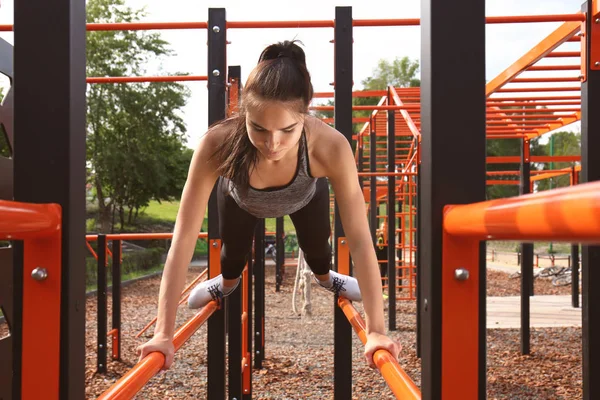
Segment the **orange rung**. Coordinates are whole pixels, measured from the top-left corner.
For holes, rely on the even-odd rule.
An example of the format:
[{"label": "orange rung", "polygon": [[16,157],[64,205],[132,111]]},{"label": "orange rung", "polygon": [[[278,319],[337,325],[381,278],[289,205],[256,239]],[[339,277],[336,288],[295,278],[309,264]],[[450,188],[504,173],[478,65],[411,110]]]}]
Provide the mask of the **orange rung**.
[{"label": "orange rung", "polygon": [[[152,352],[137,364],[98,398],[98,400],[116,399],[121,400],[130,399],[145,386],[144,385],[158,373],[164,364],[165,360],[164,355],[159,352]],[[175,334],[173,342],[176,352],[217,309],[219,304],[215,301],[211,301],[198,313],[179,329]]]},{"label": "orange rung", "polygon": [[151,82],[173,82],[196,81],[208,81],[208,76],[179,75],[180,76],[141,76],[119,77],[90,77],[86,78],[86,82],[89,83],[99,84],[100,83],[128,83]]}]

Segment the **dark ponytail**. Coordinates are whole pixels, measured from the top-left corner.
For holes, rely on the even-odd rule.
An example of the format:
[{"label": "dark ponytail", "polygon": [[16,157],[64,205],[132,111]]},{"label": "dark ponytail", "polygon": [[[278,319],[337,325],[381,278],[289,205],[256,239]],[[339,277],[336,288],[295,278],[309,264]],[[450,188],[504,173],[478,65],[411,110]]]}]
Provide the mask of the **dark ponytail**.
[{"label": "dark ponytail", "polygon": [[249,184],[249,171],[258,163],[258,155],[257,150],[249,140],[246,125],[246,113],[249,108],[258,108],[266,102],[284,102],[295,112],[306,114],[314,93],[310,75],[306,66],[305,53],[295,40],[276,43],[265,48],[261,54],[257,65],[250,74],[242,92],[241,103],[239,109],[239,113],[219,124],[227,127],[228,133],[226,137],[219,145],[214,155],[218,162],[217,172],[232,181],[238,190],[246,191]]}]

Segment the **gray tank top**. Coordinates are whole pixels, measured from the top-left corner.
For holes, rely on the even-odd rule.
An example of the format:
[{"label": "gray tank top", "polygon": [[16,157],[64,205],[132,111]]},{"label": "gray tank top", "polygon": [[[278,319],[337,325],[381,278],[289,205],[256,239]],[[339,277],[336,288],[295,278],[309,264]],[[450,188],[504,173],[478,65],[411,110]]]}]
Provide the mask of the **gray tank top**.
[{"label": "gray tank top", "polygon": [[239,206],[246,211],[256,217],[261,218],[276,218],[291,214],[299,210],[309,203],[315,194],[317,178],[311,176],[310,171],[307,146],[305,134],[303,131],[299,145],[297,166],[295,174],[291,182],[283,186],[256,189],[250,186],[246,192],[244,193],[236,189],[234,184],[228,179],[222,178],[223,188],[227,194],[231,195]]}]

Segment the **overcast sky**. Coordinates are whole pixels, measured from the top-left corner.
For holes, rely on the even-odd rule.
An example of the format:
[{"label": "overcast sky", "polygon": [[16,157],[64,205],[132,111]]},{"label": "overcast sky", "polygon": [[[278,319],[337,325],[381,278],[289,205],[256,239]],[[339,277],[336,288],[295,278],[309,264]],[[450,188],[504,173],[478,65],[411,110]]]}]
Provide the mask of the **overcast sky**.
[{"label": "overcast sky", "polygon": [[[420,18],[420,0],[348,0],[344,2],[329,0],[310,0],[284,2],[280,0],[225,0],[221,1],[175,0],[127,0],[128,5],[136,9],[145,7],[148,13],[144,21],[207,21],[209,7],[226,7],[227,19],[232,21],[267,20],[311,20],[334,19],[336,6],[352,6],[354,19],[407,18]],[[333,28],[328,28],[295,29],[237,29],[228,31],[228,65],[241,65],[243,80],[253,67],[262,49],[267,45],[277,41],[296,38],[304,42],[308,65],[316,91],[332,91],[330,84],[333,80]],[[354,29],[354,73],[355,89],[361,89],[360,82],[370,75],[378,60],[407,56],[416,60],[420,59],[420,27],[392,27],[372,28]],[[486,78],[491,80],[561,24],[559,23],[531,23],[527,24],[488,25],[486,31]],[[149,74],[182,71],[192,74],[205,75],[207,67],[206,30],[182,30],[178,31],[162,31],[163,38],[169,42],[176,55],[161,62],[162,72],[153,69]],[[582,0],[486,0],[486,16],[568,14],[579,12]],[[185,83],[191,89],[192,95],[184,111],[184,118],[188,128],[189,146],[194,147],[207,126],[207,95],[206,82]],[[0,25],[13,23],[13,0],[1,0]],[[2,32],[0,36],[13,44],[13,34]],[[578,44],[574,43],[563,49],[578,50]],[[571,71],[568,76],[574,76],[577,71]],[[554,60],[543,61],[548,64]]]}]

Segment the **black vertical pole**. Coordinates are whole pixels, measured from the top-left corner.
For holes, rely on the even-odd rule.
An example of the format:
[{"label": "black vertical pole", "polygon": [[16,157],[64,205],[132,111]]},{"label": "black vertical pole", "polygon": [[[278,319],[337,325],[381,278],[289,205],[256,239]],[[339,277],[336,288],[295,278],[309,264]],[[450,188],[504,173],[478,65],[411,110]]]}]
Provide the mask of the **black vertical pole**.
[{"label": "black vertical pole", "polygon": [[[388,177],[387,215],[388,241],[388,288],[389,300],[388,313],[388,329],[392,331],[396,330],[396,235],[396,195],[395,191],[396,183],[396,177],[390,174]],[[388,172],[393,173],[396,165],[395,158],[395,116],[394,111],[390,110],[388,114],[387,156]]]},{"label": "black vertical pole", "polygon": [[117,353],[115,358],[113,356],[113,360],[121,360],[121,340],[122,336],[121,325],[121,282],[122,278],[121,273],[121,240],[113,240],[113,251],[112,274],[112,328],[117,330],[118,339],[117,340],[117,346],[116,353],[113,347],[113,354]]},{"label": "black vertical pole", "polygon": [[[421,266],[421,192],[421,177],[420,158],[417,162],[416,189],[416,238],[415,242],[416,248],[415,260],[416,270],[416,305],[417,303],[416,312],[416,353],[417,357],[421,358],[421,312],[422,308],[418,306],[422,303],[422,291],[421,287],[422,283],[421,274],[422,269]],[[416,150],[420,153],[421,149],[419,148]],[[416,146],[421,146],[418,142]]]},{"label": "black vertical pole", "polygon": [[265,247],[264,238],[265,224],[264,219],[259,219],[256,225],[255,234],[255,261],[253,267],[255,282],[255,295],[254,304],[255,308],[254,339],[254,365],[256,369],[262,369],[262,363],[264,359],[265,345],[264,347],[265,333],[264,325],[265,321],[265,264],[264,255]]},{"label": "black vertical pole", "polygon": [[107,243],[106,234],[99,234],[97,244],[97,253],[98,257],[97,262],[97,344],[97,373],[106,373],[107,353],[107,280],[106,261]]},{"label": "black vertical pole", "polygon": [[[344,134],[348,141],[352,143],[352,99],[353,74],[353,44],[352,7],[336,7],[335,16],[334,41],[334,74],[335,90],[334,95],[335,109],[334,113],[335,123],[335,129]],[[334,399],[352,399],[352,332],[351,327],[343,312],[337,305],[337,296],[335,296],[334,305]],[[335,225],[334,234],[335,264],[334,269],[338,270],[338,239],[345,236],[339,213],[337,202],[335,202]]]},{"label": "black vertical pole", "polygon": [[248,311],[247,320],[247,331],[242,333],[247,336],[247,349],[248,353],[243,355],[248,357],[247,362],[247,366],[250,370],[250,383],[248,392],[244,392],[242,396],[243,400],[252,400],[252,374],[253,362],[252,364],[253,356],[253,339],[254,335],[252,317],[253,319],[254,312],[253,291],[254,261],[251,255],[248,259],[248,269],[246,285],[247,291],[247,313]]},{"label": "black vertical pole", "polygon": [[[209,125],[224,119],[226,114],[226,12],[224,8],[209,8],[208,26],[208,107]],[[224,399],[226,395],[226,366],[225,359],[226,355],[225,336],[225,308],[222,303],[220,309],[215,312],[208,321],[207,357],[208,369],[208,381],[207,398]],[[209,244],[217,245],[219,238],[217,201],[216,196],[216,188],[213,188],[208,205],[208,236]],[[209,249],[209,278],[215,274],[211,270],[218,260],[211,260]]]},{"label": "black vertical pole", "polygon": [[242,290],[241,285],[227,297],[228,339],[228,397],[230,400],[235,399],[241,399],[242,393],[242,370],[241,366],[242,358],[242,334],[244,334],[241,329],[242,301]]},{"label": "black vertical pole", "polygon": [[[600,399],[600,341],[600,333],[598,325],[600,304],[600,291],[597,286],[600,273],[597,267],[600,263],[600,246],[592,246],[584,245],[582,249],[582,292],[583,298],[582,311],[583,327],[582,331],[583,341],[583,400]],[[588,56],[587,75],[587,80],[581,84],[581,151],[582,159],[581,182],[590,182],[600,180],[600,159],[598,155],[600,151],[600,112],[600,64],[600,60]],[[600,23],[595,22],[598,17],[592,18],[592,2],[588,1],[584,6],[583,11],[587,13],[586,29],[587,54],[592,55],[592,46],[597,49],[600,45],[597,41],[598,35],[591,34],[592,30],[597,33],[600,28]]]},{"label": "black vertical pole", "polygon": [[[377,241],[376,232],[378,228],[377,211],[378,205],[376,196],[377,188],[377,177],[373,174],[370,178],[370,221],[371,233],[374,245]],[[371,118],[370,130],[371,128],[370,137],[370,153],[369,151],[370,172],[375,173],[377,169],[376,160],[376,135],[375,128],[373,125],[373,118]]]},{"label": "black vertical pole", "polygon": [[284,217],[276,218],[276,292],[280,292],[280,287],[282,283],[282,276],[283,264],[285,260],[284,237]]},{"label": "black vertical pole", "polygon": [[[446,0],[422,0],[421,5],[421,121],[422,143],[421,152],[421,234],[418,247],[425,250],[420,253],[422,300],[419,306],[421,315],[422,399],[427,400],[442,399],[442,255],[443,209],[446,205],[471,203],[485,200],[485,18],[485,2],[478,0],[464,0],[459,7]],[[448,122],[457,116],[462,115],[460,125],[448,136]],[[479,342],[485,338],[485,318],[479,325]],[[470,111],[466,117],[462,111],[465,107]],[[479,275],[486,274],[484,269]],[[468,71],[463,65],[469,65]]]},{"label": "black vertical pole", "polygon": [[[521,354],[530,354],[530,297],[533,293],[533,243],[521,243],[521,310],[520,314],[521,322]],[[521,148],[520,185],[520,194],[522,195],[530,193],[530,164],[530,139],[523,139]]]},{"label": "black vertical pole", "polygon": [[[62,250],[60,338],[60,398],[72,400],[85,398],[85,267],[85,235],[86,79],[85,75],[86,17],[84,0],[69,0],[58,2],[32,0],[27,2],[17,1],[14,5],[14,118],[14,200],[22,202],[60,204],[62,211]],[[17,352],[20,348],[19,327],[15,327],[13,346]],[[21,397],[21,382],[13,382],[13,398]],[[53,60],[44,67],[44,73],[40,73],[39,59]],[[52,30],[47,29],[48,21],[52,21]],[[20,259],[15,249],[15,263]],[[18,362],[18,357],[13,357],[13,363]],[[52,135],[46,134],[52,128]],[[22,303],[14,302],[15,307]]]},{"label": "black vertical pole", "polygon": [[580,262],[579,257],[579,244],[573,244],[571,247],[571,281],[572,307],[577,308],[580,306],[579,299],[579,282],[580,278],[579,267]]}]

